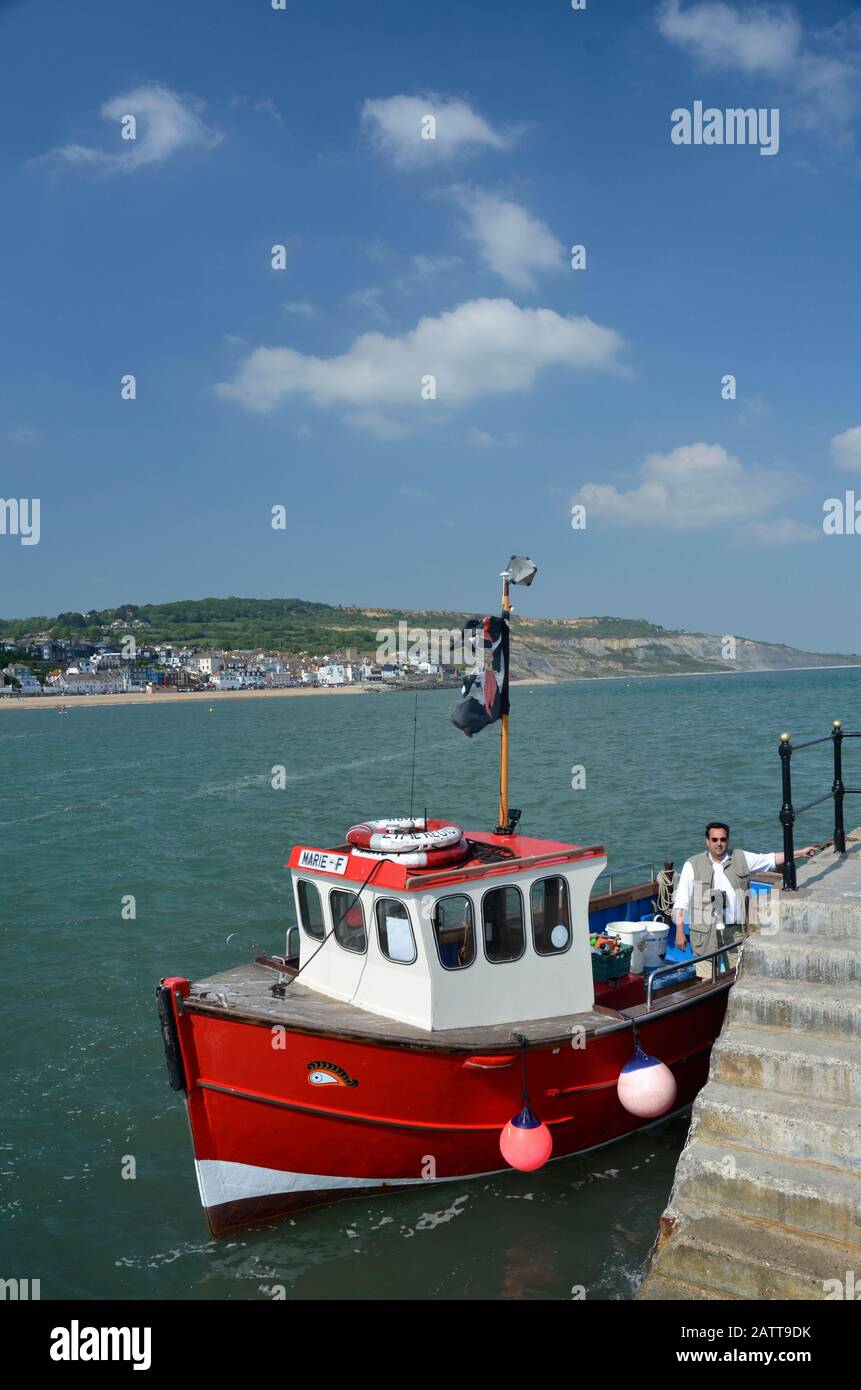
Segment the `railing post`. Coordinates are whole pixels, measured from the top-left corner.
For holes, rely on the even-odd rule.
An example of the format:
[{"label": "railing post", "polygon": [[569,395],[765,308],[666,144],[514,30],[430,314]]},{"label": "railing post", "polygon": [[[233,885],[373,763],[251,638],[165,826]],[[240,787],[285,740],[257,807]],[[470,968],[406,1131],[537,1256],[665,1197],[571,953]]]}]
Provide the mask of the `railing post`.
[{"label": "railing post", "polygon": [[844,822],[844,803],[845,789],[842,777],[842,721],[836,719],[833,723],[834,778],[832,788],[832,792],[834,800],[834,837],[833,841],[835,853],[844,854],[846,849]]},{"label": "railing post", "polygon": [[785,732],[780,735],[779,753],[781,760],[783,802],[779,816],[783,831],[783,851],[784,855],[783,874],[783,890],[796,891],[797,885],[794,857],[793,827],[795,819],[795,813],[792,806],[791,789],[790,762],[792,753],[791,736]]}]

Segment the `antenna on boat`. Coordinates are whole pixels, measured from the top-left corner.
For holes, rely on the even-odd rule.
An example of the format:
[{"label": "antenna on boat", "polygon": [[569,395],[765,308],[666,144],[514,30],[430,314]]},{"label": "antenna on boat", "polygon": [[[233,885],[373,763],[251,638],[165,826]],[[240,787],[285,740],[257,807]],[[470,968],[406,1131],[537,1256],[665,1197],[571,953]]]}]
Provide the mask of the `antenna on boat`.
[{"label": "antenna on boat", "polygon": [[[499,823],[495,832],[499,834],[512,834],[520,815],[520,811],[509,813],[508,791],[509,769],[509,731],[508,694],[510,658],[510,638],[507,646],[504,676],[505,694],[501,720]],[[528,557],[512,556],[501,576],[503,580],[502,611],[504,628],[508,631],[511,610],[510,595],[510,584],[531,585],[538,568]]]}]

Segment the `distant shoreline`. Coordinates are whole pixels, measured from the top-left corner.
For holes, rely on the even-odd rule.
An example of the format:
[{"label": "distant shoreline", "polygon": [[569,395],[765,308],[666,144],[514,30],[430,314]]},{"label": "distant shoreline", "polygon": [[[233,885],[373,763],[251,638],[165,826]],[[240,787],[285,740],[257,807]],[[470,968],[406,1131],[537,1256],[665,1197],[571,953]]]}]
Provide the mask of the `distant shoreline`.
[{"label": "distant shoreline", "polygon": [[510,684],[543,684],[588,683],[600,680],[634,680],[678,678],[779,674],[802,671],[826,671],[850,669],[861,670],[861,661],[834,665],[817,665],[735,670],[722,670],[691,672],[662,672],[657,673],[633,672],[615,675],[591,676],[573,676],[555,680],[540,679],[528,680],[518,679]]},{"label": "distant shoreline", "polygon": [[0,697],[0,708],[36,708],[56,710],[61,704],[68,709],[108,705],[134,705],[150,707],[173,702],[194,703],[212,703],[230,700],[273,699],[271,698],[340,695],[357,695],[363,693],[363,686],[345,686],[327,687],[290,687],[270,690],[226,691],[187,691],[169,690],[156,694],[147,694],[127,692],[107,694],[33,696],[29,697]]},{"label": "distant shoreline", "polygon": [[[290,697],[360,695],[368,689],[364,684],[326,687],[292,687],[269,690],[225,691],[188,691],[166,690],[158,694],[123,693],[107,694],[0,697],[0,709],[32,709],[55,710],[64,703],[69,710],[76,707],[96,707],[110,705],[134,705],[150,707],[168,703],[212,703],[230,700],[251,700]],[[819,665],[795,667],[764,668],[759,670],[644,673],[635,672],[598,676],[570,676],[557,679],[542,677],[521,677],[511,680],[511,686],[555,686],[563,684],[658,679],[775,674],[803,671],[861,670],[861,663],[845,663],[832,666]],[[428,685],[426,690],[443,689],[456,694],[456,687]]]}]

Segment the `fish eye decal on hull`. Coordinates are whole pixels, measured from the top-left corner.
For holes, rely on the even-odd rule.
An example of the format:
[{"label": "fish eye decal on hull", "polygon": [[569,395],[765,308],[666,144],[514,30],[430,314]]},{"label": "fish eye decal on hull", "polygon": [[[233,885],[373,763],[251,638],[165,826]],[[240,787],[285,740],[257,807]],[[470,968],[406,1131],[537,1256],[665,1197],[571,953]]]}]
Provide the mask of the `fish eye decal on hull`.
[{"label": "fish eye decal on hull", "polygon": [[309,1084],[317,1086],[336,1084],[341,1086],[355,1087],[359,1084],[358,1080],[350,1077],[348,1073],[334,1063],[325,1061],[315,1061],[307,1064],[309,1073],[308,1078]]}]

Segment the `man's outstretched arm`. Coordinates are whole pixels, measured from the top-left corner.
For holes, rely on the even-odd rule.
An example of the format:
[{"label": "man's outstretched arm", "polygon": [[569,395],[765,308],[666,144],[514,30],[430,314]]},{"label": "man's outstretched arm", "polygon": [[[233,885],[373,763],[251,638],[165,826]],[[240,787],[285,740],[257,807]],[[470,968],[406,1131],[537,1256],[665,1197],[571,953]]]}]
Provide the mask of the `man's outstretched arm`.
[{"label": "man's outstretched arm", "polygon": [[[794,851],[794,859],[805,858],[811,858],[816,854],[817,850],[815,846],[807,846]],[[774,857],[776,869],[782,867],[785,861],[785,854],[781,851],[775,853]]]}]

